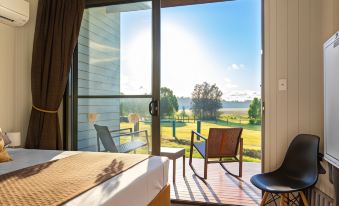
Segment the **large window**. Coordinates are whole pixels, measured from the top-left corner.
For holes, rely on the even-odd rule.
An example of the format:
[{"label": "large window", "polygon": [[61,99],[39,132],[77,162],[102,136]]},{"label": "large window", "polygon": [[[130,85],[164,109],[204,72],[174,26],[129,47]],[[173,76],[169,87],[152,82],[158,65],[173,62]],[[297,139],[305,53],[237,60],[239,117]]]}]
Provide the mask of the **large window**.
[{"label": "large window", "polygon": [[[239,127],[243,128],[242,136],[244,140],[244,161],[261,162],[261,156],[261,45],[261,0],[237,0],[223,2],[166,8],[162,9],[161,27],[162,41],[161,47],[162,51],[161,84],[161,142],[163,146],[186,148],[186,156],[189,156],[191,134],[191,130],[195,130],[208,138],[210,128],[224,128]],[[200,158],[199,153],[195,152],[193,157]]]},{"label": "large window", "polygon": [[[154,2],[150,1],[92,7],[86,9],[83,17],[75,61],[76,65],[73,71],[73,104],[73,149],[96,151],[100,148],[105,149],[94,125],[106,126],[114,138],[114,143],[119,146],[133,140],[148,141],[150,151],[154,142],[153,149],[160,150],[160,137],[162,146],[185,148],[188,156],[191,130],[195,130],[203,135],[208,137],[210,128],[231,127],[243,127],[245,161],[261,162],[261,48],[261,7],[260,0],[239,0],[222,2],[162,8],[161,41],[162,48],[160,52],[160,8],[154,8]],[[158,114],[152,116],[149,111],[156,111],[154,102],[158,103]],[[145,147],[140,147],[138,152],[146,152]],[[160,54],[162,68],[160,77]],[[129,137],[126,133],[132,133]],[[194,157],[200,157],[197,153]]]},{"label": "large window", "polygon": [[[156,110],[155,104],[149,105],[152,100],[156,100],[156,93],[152,88],[156,83],[152,83],[152,79],[159,69],[156,64],[151,64],[154,60],[152,51],[156,43],[152,35],[154,16],[152,8],[152,1],[141,1],[139,2],[86,8],[83,16],[77,49],[75,55],[75,66],[73,70],[72,81],[73,114],[72,119],[72,149],[87,151],[103,151],[147,153],[152,151],[152,119],[149,110],[150,105],[152,110]],[[139,38],[147,37],[141,48]]]}]

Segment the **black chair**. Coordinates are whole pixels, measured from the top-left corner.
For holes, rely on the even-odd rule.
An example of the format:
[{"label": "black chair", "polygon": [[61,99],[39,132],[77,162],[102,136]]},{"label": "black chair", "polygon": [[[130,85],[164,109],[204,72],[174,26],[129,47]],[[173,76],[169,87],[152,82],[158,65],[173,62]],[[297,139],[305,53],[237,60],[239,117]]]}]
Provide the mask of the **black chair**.
[{"label": "black chair", "polygon": [[[255,175],[251,179],[252,184],[264,191],[264,195],[260,205],[262,206],[271,203],[280,197],[280,205],[285,205],[285,203],[291,202],[295,203],[300,198],[305,206],[309,205],[306,197],[303,191],[315,185],[318,179],[318,159],[319,141],[319,137],[307,134],[300,134],[291,142],[284,160],[280,168],[275,171],[268,173]],[[267,200],[270,193],[272,195],[272,199],[268,202]]]}]

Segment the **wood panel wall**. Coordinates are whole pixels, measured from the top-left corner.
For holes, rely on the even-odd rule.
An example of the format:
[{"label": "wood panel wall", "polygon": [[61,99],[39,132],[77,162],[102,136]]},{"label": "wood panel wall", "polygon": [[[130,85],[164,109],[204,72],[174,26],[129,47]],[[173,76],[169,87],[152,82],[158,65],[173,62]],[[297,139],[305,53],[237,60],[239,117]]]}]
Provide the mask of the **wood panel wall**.
[{"label": "wood panel wall", "polygon": [[[264,0],[264,52],[265,58],[264,62],[265,100],[266,105],[265,112],[265,139],[264,148],[265,152],[264,161],[264,171],[271,171],[280,166],[289,144],[294,137],[299,133],[309,133],[317,135],[321,137],[321,151],[323,151],[323,54],[322,45],[339,27],[339,0]],[[317,186],[323,191],[333,197],[333,187],[329,184],[327,176],[322,175]],[[278,91],[278,83],[279,79],[287,79],[288,83],[288,91]],[[324,162],[326,168],[328,164]]]}]

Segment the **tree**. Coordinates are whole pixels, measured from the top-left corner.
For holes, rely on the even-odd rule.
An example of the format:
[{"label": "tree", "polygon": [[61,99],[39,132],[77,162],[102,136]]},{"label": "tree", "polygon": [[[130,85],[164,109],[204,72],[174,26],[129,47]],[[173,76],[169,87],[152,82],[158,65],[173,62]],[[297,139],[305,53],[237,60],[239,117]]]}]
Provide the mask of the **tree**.
[{"label": "tree", "polygon": [[160,114],[162,117],[167,116],[172,116],[178,111],[178,107],[179,107],[177,99],[172,90],[166,87],[162,87],[160,90],[160,97],[161,95],[160,104]]},{"label": "tree", "polygon": [[149,101],[148,99],[138,98],[136,99],[121,99],[120,102],[120,116],[122,116],[126,117],[130,114],[132,113],[136,113],[139,114],[140,118],[144,118],[149,117],[148,107]]},{"label": "tree", "polygon": [[183,118],[187,116],[185,106],[182,106],[182,110],[181,114],[180,114]]},{"label": "tree", "polygon": [[216,85],[217,84],[210,85],[209,83],[205,82],[201,84],[196,84],[192,93],[192,109],[195,116],[197,116],[202,119],[212,119],[210,118],[216,119],[218,114],[218,112],[217,114],[218,109],[222,108],[222,97],[223,93],[220,90]]},{"label": "tree", "polygon": [[250,119],[250,123],[253,124],[260,124],[261,122],[261,102],[259,98],[254,98],[251,102],[250,107],[249,105],[248,115]]}]

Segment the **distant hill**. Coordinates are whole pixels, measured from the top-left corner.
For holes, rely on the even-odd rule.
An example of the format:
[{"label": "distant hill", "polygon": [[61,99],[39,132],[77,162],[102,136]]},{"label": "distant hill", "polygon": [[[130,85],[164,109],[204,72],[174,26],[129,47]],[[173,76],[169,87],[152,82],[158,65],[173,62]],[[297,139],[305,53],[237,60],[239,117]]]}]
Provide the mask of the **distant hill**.
[{"label": "distant hill", "polygon": [[[244,101],[245,102],[233,101],[227,101],[223,100],[222,102],[223,108],[248,108],[251,102],[250,100]],[[181,110],[183,106],[187,109],[191,109],[191,102],[192,102],[191,98],[187,97],[181,97],[177,98],[179,106],[179,110]]]},{"label": "distant hill", "polygon": [[227,101],[223,100],[222,102],[223,106],[223,108],[249,108],[249,106],[251,102],[251,100],[243,101],[245,102],[233,101]]},{"label": "distant hill", "polygon": [[181,98],[177,98],[179,106],[179,110],[181,110],[183,107],[184,105],[185,109],[191,109],[191,98],[185,97],[179,97]]}]

